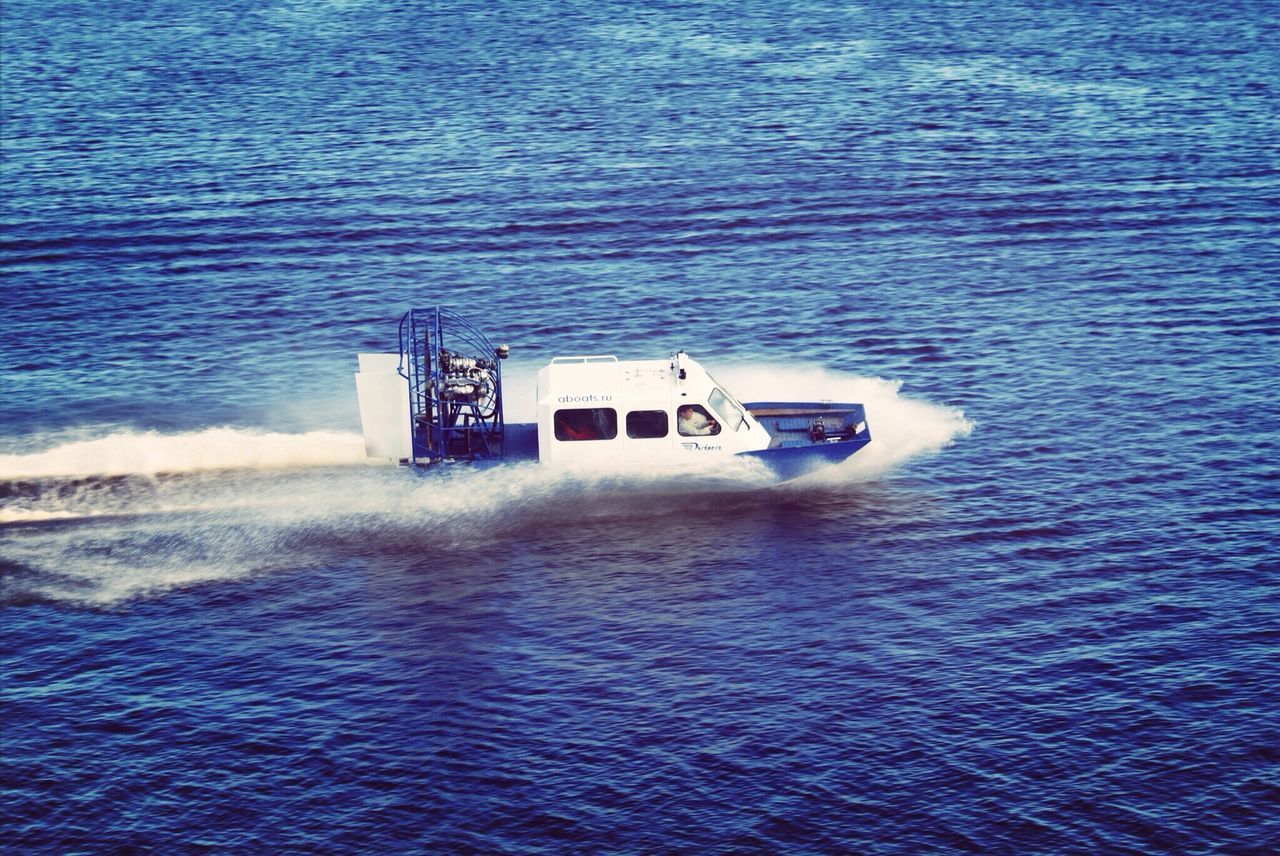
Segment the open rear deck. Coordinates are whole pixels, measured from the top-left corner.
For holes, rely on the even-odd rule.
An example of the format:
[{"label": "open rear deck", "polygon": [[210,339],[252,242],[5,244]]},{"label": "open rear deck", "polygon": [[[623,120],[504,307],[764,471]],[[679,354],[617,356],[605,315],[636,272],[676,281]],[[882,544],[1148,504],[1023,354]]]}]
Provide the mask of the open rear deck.
[{"label": "open rear deck", "polygon": [[771,439],[769,448],[797,447],[852,440],[866,430],[864,408],[861,404],[820,402],[799,404],[794,403],[756,402],[743,405],[768,433]]}]

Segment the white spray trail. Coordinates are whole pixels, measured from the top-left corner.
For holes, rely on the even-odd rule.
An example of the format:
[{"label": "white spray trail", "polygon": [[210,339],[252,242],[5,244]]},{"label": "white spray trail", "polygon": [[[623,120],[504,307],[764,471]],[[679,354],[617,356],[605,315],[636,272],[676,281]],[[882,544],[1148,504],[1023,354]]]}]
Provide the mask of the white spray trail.
[{"label": "white spray trail", "polygon": [[[730,461],[704,470],[552,471],[531,462],[477,470],[460,464],[420,478],[390,465],[366,466],[362,438],[354,432],[321,431],[293,434],[226,428],[174,433],[128,431],[110,426],[93,439],[63,435],[30,452],[0,456],[0,602],[32,597],[105,604],[198,582],[236,579],[249,574],[328,561],[348,550],[419,550],[447,544],[464,550],[481,530],[496,538],[520,538],[585,520],[623,527],[652,526],[654,519],[705,505],[708,496],[748,503],[772,501],[765,472],[752,461]],[[874,440],[848,461],[803,481],[841,491],[886,474],[899,465],[938,452],[973,429],[959,410],[904,396],[899,383],[822,369],[742,364],[710,369],[741,400],[827,400],[864,403]],[[528,419],[532,413],[509,413],[511,421]],[[518,409],[532,411],[531,399]]]},{"label": "white spray trail", "polygon": [[176,473],[239,468],[263,469],[326,466],[359,463],[364,460],[363,440],[359,435],[345,432],[317,431],[300,434],[287,434],[220,427],[194,432],[167,434],[154,431],[140,432],[117,430],[95,439],[66,442],[40,452],[0,455],[0,481],[35,478]]}]

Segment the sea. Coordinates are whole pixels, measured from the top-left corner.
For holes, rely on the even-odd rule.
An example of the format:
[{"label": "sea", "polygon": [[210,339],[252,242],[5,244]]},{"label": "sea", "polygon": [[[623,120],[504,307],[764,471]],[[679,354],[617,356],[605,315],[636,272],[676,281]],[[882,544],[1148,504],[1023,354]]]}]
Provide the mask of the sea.
[{"label": "sea", "polygon": [[[1277,854],[1280,845],[1280,7],[1244,0],[737,2],[421,2],[417,0],[3,0],[0,21],[0,845],[2,853],[943,854]],[[731,467],[686,473],[551,470],[535,463],[417,473],[365,457],[353,380],[357,353],[395,351],[404,312],[445,305],[512,349],[504,371],[509,422],[532,418],[536,370],[558,354],[657,359],[685,349],[742,400],[829,399],[864,403],[873,442],[843,465],[778,486]]]}]

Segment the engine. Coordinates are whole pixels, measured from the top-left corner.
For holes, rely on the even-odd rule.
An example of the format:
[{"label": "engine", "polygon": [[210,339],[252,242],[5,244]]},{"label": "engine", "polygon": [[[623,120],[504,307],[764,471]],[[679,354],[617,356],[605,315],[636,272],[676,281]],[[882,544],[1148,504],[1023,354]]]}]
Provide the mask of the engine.
[{"label": "engine", "polygon": [[441,398],[452,401],[466,401],[477,405],[482,416],[486,418],[492,415],[495,398],[496,385],[494,373],[496,366],[493,360],[465,355],[441,348],[439,352],[439,364],[441,375]]}]

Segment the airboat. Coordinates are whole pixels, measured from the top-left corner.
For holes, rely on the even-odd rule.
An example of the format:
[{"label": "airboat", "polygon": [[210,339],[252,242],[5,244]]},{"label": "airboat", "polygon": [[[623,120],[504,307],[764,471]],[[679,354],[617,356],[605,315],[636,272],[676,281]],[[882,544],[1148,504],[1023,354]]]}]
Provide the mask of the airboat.
[{"label": "airboat", "polygon": [[536,422],[508,423],[504,417],[502,367],[510,348],[494,344],[470,321],[444,307],[410,309],[400,320],[398,353],[359,353],[355,380],[367,456],[423,469],[464,462],[480,464],[508,461],[538,461],[547,466],[622,470],[645,466],[705,469],[709,463],[736,457],[760,462],[776,481],[786,481],[846,460],[872,440],[863,404],[822,401],[739,401],[699,363],[681,350],[663,359],[627,360],[604,354],[556,356],[537,373]]}]

